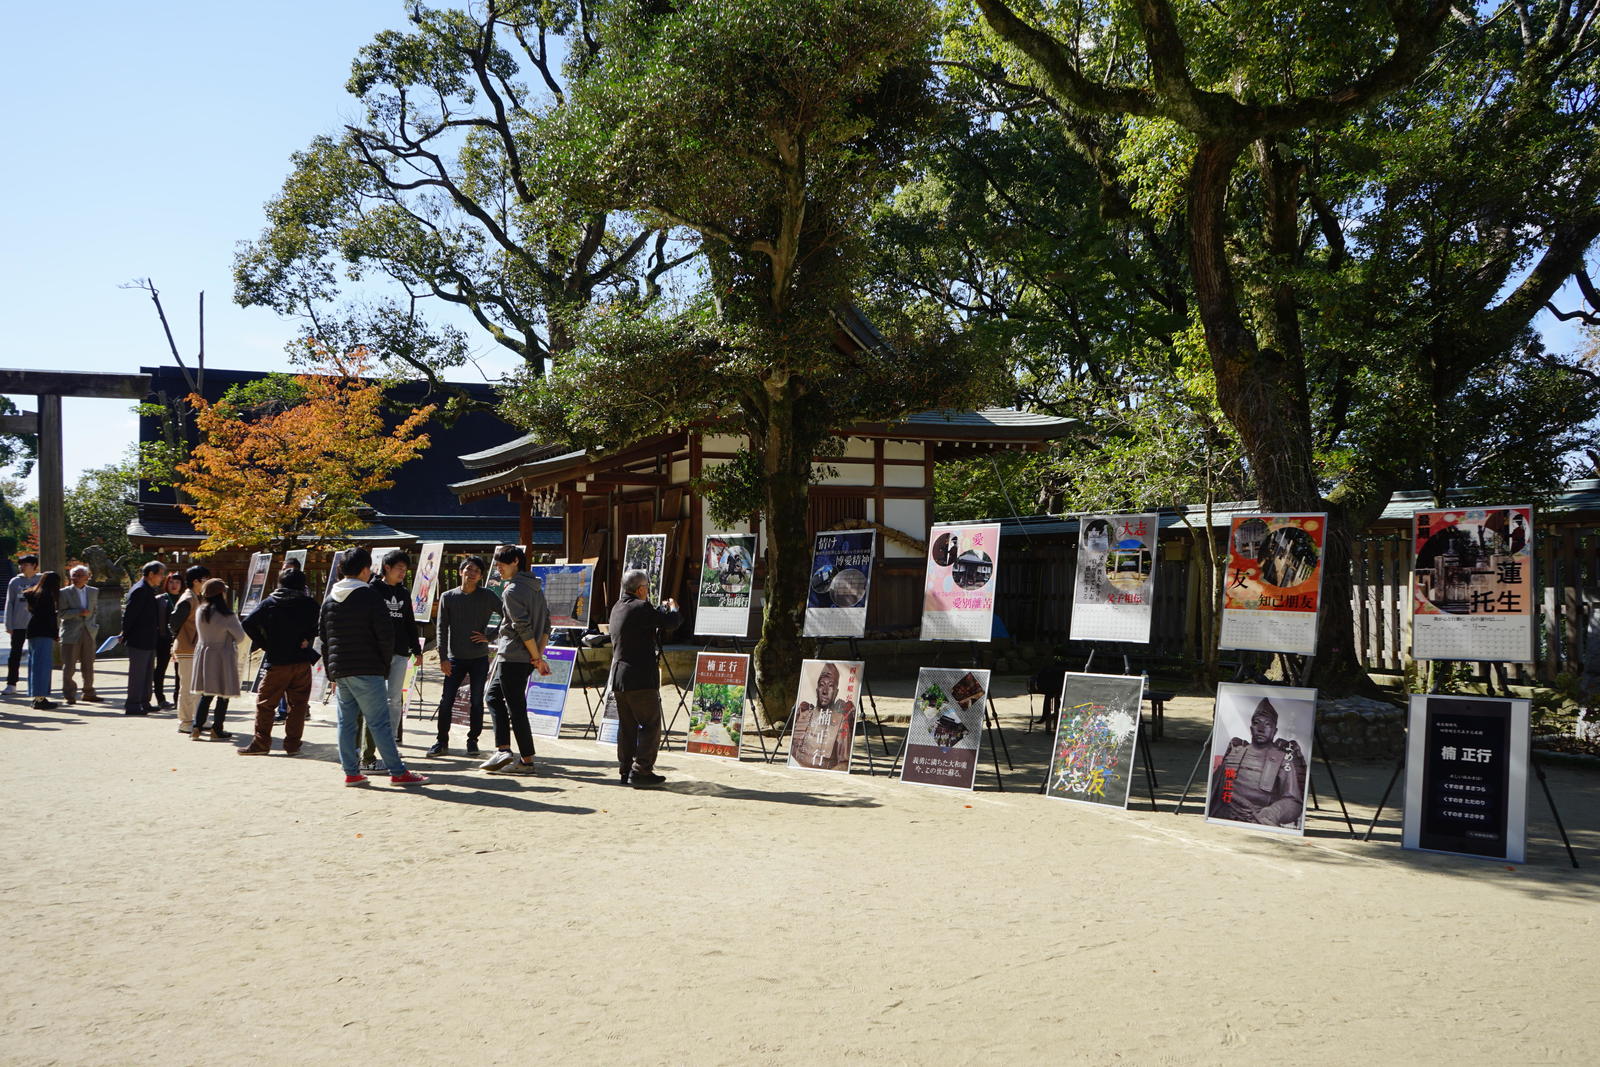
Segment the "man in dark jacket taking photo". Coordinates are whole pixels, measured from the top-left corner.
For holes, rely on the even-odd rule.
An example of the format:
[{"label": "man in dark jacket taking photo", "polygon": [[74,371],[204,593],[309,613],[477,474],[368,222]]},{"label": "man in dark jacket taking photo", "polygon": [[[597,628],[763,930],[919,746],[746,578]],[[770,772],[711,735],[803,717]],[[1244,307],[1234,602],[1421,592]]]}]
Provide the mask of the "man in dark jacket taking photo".
[{"label": "man in dark jacket taking photo", "polygon": [[300,751],[312,683],[312,665],[319,656],[312,646],[318,630],[318,605],[306,592],[307,581],[301,570],[286,570],[280,575],[277,589],[243,621],[243,628],[255,645],[264,649],[264,673],[257,697],[253,742],[238,751],[242,756],[270,753],[275,711],[281,697],[287,702],[283,752],[292,756]]}]

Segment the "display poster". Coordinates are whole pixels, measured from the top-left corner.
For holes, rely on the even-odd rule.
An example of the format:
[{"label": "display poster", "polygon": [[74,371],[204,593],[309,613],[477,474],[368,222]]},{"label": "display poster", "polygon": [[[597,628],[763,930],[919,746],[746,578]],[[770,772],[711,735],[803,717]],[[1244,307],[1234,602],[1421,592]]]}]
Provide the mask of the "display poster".
[{"label": "display poster", "polygon": [[824,532],[815,536],[803,633],[808,637],[861,637],[865,635],[867,611],[875,546],[876,530]]},{"label": "display poster", "polygon": [[1046,795],[1074,801],[1121,808],[1128,806],[1133,777],[1144,681],[1137,676],[1066,673],[1064,680],[1057,727],[1046,783]]},{"label": "display poster", "polygon": [[[328,684],[324,659],[320,656],[313,665],[312,689],[309,700],[325,703],[328,695]],[[337,550],[333,553],[330,563],[330,568],[321,599],[324,603],[331,594],[333,587],[339,579],[339,572],[347,550]],[[321,651],[320,635],[313,643],[313,647]]]},{"label": "display poster", "polygon": [[238,616],[242,619],[249,616],[264,600],[266,593],[266,586],[272,560],[272,553],[256,553],[251,556],[247,572],[244,595],[237,609]]},{"label": "display poster", "polygon": [[1284,834],[1303,834],[1305,802],[1315,727],[1316,689],[1225,683],[1218,685],[1211,739],[1208,787],[1207,821],[1237,824]]},{"label": "display poster", "polygon": [[430,621],[435,597],[438,589],[444,546],[442,542],[423,543],[419,549],[412,591],[412,607],[416,622],[420,625]]},{"label": "display poster", "polygon": [[789,767],[848,773],[852,757],[855,721],[864,663],[856,661],[814,660],[802,660],[797,698],[791,717]]},{"label": "display poster", "polygon": [[1412,638],[1414,659],[1528,662],[1534,660],[1533,519],[1531,506],[1505,506],[1417,511],[1413,518]]},{"label": "display poster", "polygon": [[421,654],[410,657],[403,677],[402,696],[402,713],[411,710],[414,704],[419,703],[421,698],[420,683],[423,662]]},{"label": "display poster", "polygon": [[1530,748],[1530,701],[1520,699],[1414,694],[1410,698],[1406,758],[1406,790],[1402,843],[1405,848],[1466,855],[1521,863],[1525,859],[1527,776]]},{"label": "display poster", "polygon": [[[505,579],[501,577],[495,565],[490,563],[490,573],[484,578],[484,588],[495,595],[498,600],[503,600],[504,591],[508,583]],[[490,637],[492,642],[500,627],[502,620],[501,610],[498,606],[490,617],[486,626],[485,634]]]},{"label": "display poster", "polygon": [[[594,567],[589,564],[535,564],[528,569],[541,581],[552,629],[587,629],[589,625],[594,575]],[[503,581],[499,588],[492,589],[498,596],[503,591]]]},{"label": "display poster", "polygon": [[649,576],[648,583],[649,600],[658,604],[662,594],[662,583],[666,562],[667,534],[633,534],[625,538],[622,573],[635,569],[642,570]]},{"label": "display poster", "polygon": [[921,633],[922,640],[990,641],[992,631],[1000,532],[999,524],[956,526],[937,526],[930,530],[929,552],[926,565]]},{"label": "display poster", "polygon": [[918,675],[900,775],[902,782],[966,790],[974,787],[987,705],[990,671],[958,668],[921,668]]},{"label": "display poster", "polygon": [[1074,641],[1149,642],[1154,592],[1154,572],[1160,517],[1155,514],[1110,515],[1091,514],[1080,516],[1080,530],[1069,638]]},{"label": "display poster", "polygon": [[1264,514],[1235,516],[1232,521],[1219,648],[1315,654],[1318,614],[1323,569],[1322,564],[1327,522],[1327,514]]},{"label": "display poster", "polygon": [[613,678],[608,676],[600,698],[600,716],[597,724],[596,741],[601,744],[616,745],[618,738],[620,723],[620,718],[613,688]]},{"label": "display poster", "polygon": [[308,557],[308,550],[304,549],[288,550],[285,554],[285,570],[291,566],[305,574]]},{"label": "display poster", "polygon": [[470,728],[471,694],[470,683],[464,681],[457,689],[450,708],[450,717],[452,724]]},{"label": "display poster", "polygon": [[686,752],[738,759],[741,747],[749,661],[747,654],[715,652],[702,652],[697,655],[686,745]]},{"label": "display poster", "polygon": [[527,713],[531,731],[536,736],[555,738],[559,736],[566,700],[573,676],[577,650],[573,647],[547,646],[544,655],[551,671],[550,675],[540,675],[536,670],[529,675],[526,688]]},{"label": "display poster", "polygon": [[705,535],[698,592],[695,628],[696,635],[748,636],[751,610],[756,535],[732,533],[712,533]]}]

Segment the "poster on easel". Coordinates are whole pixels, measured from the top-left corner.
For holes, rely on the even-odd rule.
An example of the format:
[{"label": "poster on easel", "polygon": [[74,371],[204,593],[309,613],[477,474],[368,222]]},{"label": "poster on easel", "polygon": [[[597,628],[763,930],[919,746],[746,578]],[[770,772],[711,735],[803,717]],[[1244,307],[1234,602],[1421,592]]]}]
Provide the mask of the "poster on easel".
[{"label": "poster on easel", "polygon": [[901,782],[962,790],[974,789],[982,738],[988,705],[990,671],[958,668],[920,668],[909,723],[900,775]]},{"label": "poster on easel", "polygon": [[[320,654],[312,669],[312,688],[309,700],[325,704],[328,693],[328,679],[326,673],[324,658]],[[339,578],[340,569],[347,550],[338,550],[333,553],[327,578],[319,604],[327,600]],[[322,652],[320,636],[313,642],[313,647]]]},{"label": "poster on easel", "polygon": [[[285,555],[284,569],[298,569],[302,574],[306,572],[309,550],[303,549],[288,550]],[[308,588],[309,586],[309,575],[308,577]]]},{"label": "poster on easel", "polygon": [[920,637],[924,640],[990,641],[992,634],[1000,534],[1000,524],[936,526],[930,530]]},{"label": "poster on easel", "polygon": [[648,576],[649,599],[653,602],[659,601],[666,562],[667,544],[667,534],[632,534],[625,538],[622,573],[637,569],[644,571]]},{"label": "poster on easel", "polygon": [[852,758],[856,712],[861,691],[864,663],[858,661],[802,660],[796,703],[791,714],[790,745],[787,762],[790,767],[848,774]]},{"label": "poster on easel", "polygon": [[749,663],[748,653],[701,652],[696,659],[686,744],[686,752],[738,760],[741,748]]},{"label": "poster on easel", "polygon": [[1521,699],[1414,694],[1410,697],[1406,755],[1406,786],[1402,840],[1404,848],[1496,859],[1514,863],[1524,863],[1526,842],[1527,775],[1530,755],[1530,701]]},{"label": "poster on easel", "polygon": [[552,646],[546,648],[544,655],[551,671],[550,675],[540,675],[536,670],[529,676],[526,688],[527,713],[531,732],[535,736],[554,738],[559,737],[567,697],[573,677],[577,653],[577,648]]},{"label": "poster on easel", "polygon": [[412,607],[416,622],[420,625],[430,621],[434,602],[439,584],[439,575],[444,548],[444,542],[431,542],[420,545],[412,591]]},{"label": "poster on easel", "polygon": [[617,744],[620,725],[620,718],[613,686],[613,676],[608,676],[601,693],[595,739],[597,743],[613,746]]},{"label": "poster on easel", "polygon": [[248,567],[244,594],[237,609],[239,618],[248,617],[265,599],[267,580],[273,558],[271,553],[256,553],[251,556]]},{"label": "poster on easel", "polygon": [[819,533],[815,536],[803,632],[806,637],[863,637],[865,632],[876,536],[875,530],[852,530]]},{"label": "poster on easel", "polygon": [[1152,514],[1086,514],[1081,516],[1069,639],[1073,641],[1109,641],[1148,644],[1150,636],[1159,515]]},{"label": "poster on easel", "polygon": [[1303,835],[1306,796],[1315,729],[1316,690],[1312,688],[1222,683],[1218,687],[1211,735],[1206,820],[1285,834]]},{"label": "poster on easel", "polygon": [[1534,535],[1532,507],[1525,506],[1419,510],[1413,517],[1412,633],[1413,657],[1419,660],[1448,660],[1530,662],[1534,659]]},{"label": "poster on easel", "polygon": [[1137,676],[1067,673],[1064,679],[1056,731],[1045,788],[1046,795],[1072,801],[1126,809],[1131,793],[1144,681]]},{"label": "poster on easel", "polygon": [[534,564],[529,569],[542,584],[552,629],[588,629],[590,618],[594,572],[593,565],[579,563],[575,564]]},{"label": "poster on easel", "polygon": [[1232,519],[1219,648],[1315,655],[1327,519],[1326,513],[1309,514],[1261,514],[1236,516]]},{"label": "poster on easel", "polygon": [[411,657],[408,661],[402,682],[402,705],[403,713],[413,710],[414,705],[420,705],[421,694],[420,685],[423,661],[422,656],[418,654]]},{"label": "poster on easel", "polygon": [[711,533],[704,536],[694,633],[703,636],[729,636],[741,638],[748,636],[751,611],[756,538],[753,534]]}]

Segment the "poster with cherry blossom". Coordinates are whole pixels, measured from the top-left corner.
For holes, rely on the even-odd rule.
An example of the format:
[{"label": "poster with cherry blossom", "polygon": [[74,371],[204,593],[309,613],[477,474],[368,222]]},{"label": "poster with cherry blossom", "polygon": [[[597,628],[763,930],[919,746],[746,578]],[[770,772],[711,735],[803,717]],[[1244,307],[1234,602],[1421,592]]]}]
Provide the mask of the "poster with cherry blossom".
[{"label": "poster with cherry blossom", "polygon": [[935,526],[930,532],[925,578],[921,633],[921,640],[990,641],[992,632],[1000,535],[1000,524]]},{"label": "poster with cherry blossom", "polygon": [[1327,515],[1321,514],[1264,514],[1235,516],[1232,521],[1219,648],[1315,654]]},{"label": "poster with cherry blossom", "polygon": [[1074,641],[1149,642],[1154,591],[1154,568],[1159,517],[1154,513],[1119,515],[1087,514],[1081,517],[1069,638]]}]

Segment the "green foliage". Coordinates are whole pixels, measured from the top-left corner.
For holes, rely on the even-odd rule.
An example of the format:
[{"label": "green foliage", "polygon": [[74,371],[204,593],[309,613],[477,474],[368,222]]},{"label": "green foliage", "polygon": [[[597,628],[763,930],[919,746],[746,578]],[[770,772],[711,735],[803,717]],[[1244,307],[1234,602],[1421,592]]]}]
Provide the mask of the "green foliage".
[{"label": "green foliage", "polygon": [[113,561],[132,553],[132,546],[127,535],[128,524],[134,519],[139,477],[138,462],[131,453],[119,463],[85,471],[65,495],[66,554],[68,558],[82,559],[86,548],[99,545]]},{"label": "green foliage", "polygon": [[21,481],[14,478],[0,478],[0,539],[8,541],[11,547],[6,555],[15,555],[24,544],[36,547],[36,539],[38,519],[38,503],[36,499],[24,499],[25,489]]},{"label": "green foliage", "polygon": [[[15,467],[16,477],[25,478],[30,474],[37,457],[37,434],[0,434],[0,471]],[[8,397],[0,396],[0,415],[16,415],[22,410]]]}]

